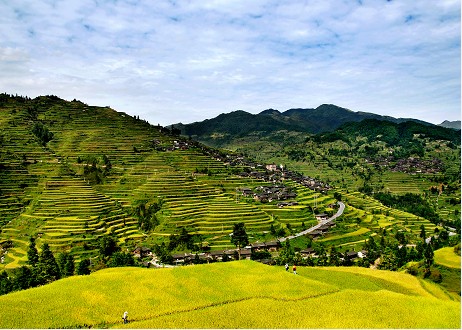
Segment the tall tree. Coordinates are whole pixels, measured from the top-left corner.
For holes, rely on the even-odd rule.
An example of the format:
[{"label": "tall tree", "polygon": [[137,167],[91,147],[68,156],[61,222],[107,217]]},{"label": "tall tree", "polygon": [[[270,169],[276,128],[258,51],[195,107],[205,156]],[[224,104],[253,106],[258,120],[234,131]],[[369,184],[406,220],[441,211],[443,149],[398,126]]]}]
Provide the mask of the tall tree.
[{"label": "tall tree", "polygon": [[63,252],[58,255],[57,261],[62,277],[71,276],[74,274],[75,265],[74,264],[74,260],[73,256],[69,253],[67,252]]},{"label": "tall tree", "polygon": [[27,261],[29,265],[33,266],[31,267],[36,267],[39,261],[39,254],[36,247],[35,239],[34,237],[30,237],[29,242],[29,247],[27,253],[28,261]]},{"label": "tall tree", "polygon": [[14,274],[13,279],[12,281],[14,290],[24,290],[37,285],[36,281],[36,277],[32,269],[26,266],[22,266],[14,270]]},{"label": "tall tree", "polygon": [[77,274],[80,275],[89,275],[90,273],[90,268],[89,270],[90,264],[90,260],[88,259],[84,259],[82,260],[81,260],[78,266],[77,270]]},{"label": "tall tree", "polygon": [[426,238],[426,233],[424,225],[422,224],[420,227],[421,230],[420,235],[420,239],[421,237],[424,241]]},{"label": "tall tree", "polygon": [[430,267],[433,263],[434,259],[434,252],[432,246],[433,245],[429,243],[427,244],[426,244],[424,252],[424,261],[426,269],[430,269]]},{"label": "tall tree", "polygon": [[329,260],[329,264],[335,266],[339,266],[340,264],[340,255],[335,246],[332,246],[330,249]]},{"label": "tall tree", "polygon": [[12,281],[11,280],[8,275],[8,274],[5,270],[0,273],[0,295],[6,294],[12,291],[13,289]]},{"label": "tall tree", "polygon": [[39,261],[37,266],[39,271],[40,282],[45,283],[51,282],[60,278],[61,276],[60,270],[55,258],[49,247],[48,242],[42,245],[42,250],[39,256]]},{"label": "tall tree", "polygon": [[240,259],[240,248],[249,244],[248,236],[245,229],[245,224],[241,222],[235,224],[233,228],[233,232],[231,236],[231,243],[235,245],[238,249],[239,261]]},{"label": "tall tree", "polygon": [[99,241],[99,251],[102,256],[107,257],[111,256],[113,253],[117,252],[121,249],[120,248],[117,244],[116,240],[111,236],[105,235]]}]

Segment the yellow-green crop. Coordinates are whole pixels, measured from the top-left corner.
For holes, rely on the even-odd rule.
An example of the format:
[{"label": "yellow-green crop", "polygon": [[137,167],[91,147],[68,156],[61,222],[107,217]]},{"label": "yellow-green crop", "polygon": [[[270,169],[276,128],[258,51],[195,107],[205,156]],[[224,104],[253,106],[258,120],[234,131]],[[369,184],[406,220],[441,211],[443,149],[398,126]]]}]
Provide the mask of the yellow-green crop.
[{"label": "yellow-green crop", "polygon": [[442,265],[451,268],[456,268],[460,269],[461,267],[461,256],[457,255],[454,251],[454,247],[447,247],[436,250],[434,253],[434,263]]},{"label": "yellow-green crop", "polygon": [[31,328],[124,327],[121,317],[124,311],[129,311],[129,328],[334,328],[356,327],[377,328],[460,328],[460,302],[445,299],[444,292],[438,286],[432,286],[432,293],[425,289],[418,280],[405,274],[368,269],[327,267],[323,268],[299,267],[297,276],[279,267],[267,266],[251,261],[234,262],[161,269],[121,268],[106,269],[87,276],[77,276],[60,280],[48,285],[6,295],[0,297],[1,319],[0,328]]}]

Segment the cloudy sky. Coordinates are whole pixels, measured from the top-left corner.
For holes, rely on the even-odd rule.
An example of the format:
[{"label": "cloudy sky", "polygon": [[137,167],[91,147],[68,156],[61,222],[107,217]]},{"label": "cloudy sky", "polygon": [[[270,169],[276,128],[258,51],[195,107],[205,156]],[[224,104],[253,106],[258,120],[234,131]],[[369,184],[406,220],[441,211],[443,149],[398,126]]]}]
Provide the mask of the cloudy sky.
[{"label": "cloudy sky", "polygon": [[91,105],[110,106],[116,110],[139,116],[154,124],[188,123],[202,120],[239,109],[254,113],[267,109],[313,108],[325,103],[335,104],[349,109],[399,117],[411,117],[438,124],[445,120],[460,120],[461,94],[461,9],[459,0],[266,0],[64,0],[0,0],[0,92],[30,96],[53,94],[68,100],[75,98]]}]

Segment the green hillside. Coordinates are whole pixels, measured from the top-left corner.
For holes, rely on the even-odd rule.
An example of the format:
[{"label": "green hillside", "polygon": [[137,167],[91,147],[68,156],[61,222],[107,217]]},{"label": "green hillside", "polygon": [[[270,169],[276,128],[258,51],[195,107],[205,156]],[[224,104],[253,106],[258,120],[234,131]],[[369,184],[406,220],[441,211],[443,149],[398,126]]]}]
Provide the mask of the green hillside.
[{"label": "green hillside", "polygon": [[135,268],[106,269],[87,276],[72,277],[55,282],[49,285],[1,296],[2,317],[0,321],[0,328],[51,328],[110,327],[123,328],[121,317],[124,311],[128,311],[130,323],[124,327],[133,328],[460,328],[460,302],[454,301],[439,287],[406,274],[358,268],[299,268],[296,276],[280,267],[272,267],[249,261],[234,262],[155,270]]},{"label": "green hillside", "polygon": [[[302,137],[296,132],[276,133],[269,138],[282,139],[285,146],[281,151],[277,143],[258,138],[248,148],[260,148],[260,152],[252,153],[255,162],[232,152],[225,153],[173,135],[171,131],[106,107],[94,107],[75,100],[70,102],[54,96],[43,96],[33,99],[0,94],[0,220],[1,268],[16,268],[27,263],[26,253],[30,237],[35,237],[39,248],[47,242],[54,252],[69,251],[77,260],[98,255],[98,238],[113,235],[120,245],[129,249],[141,244],[151,246],[156,243],[167,242],[169,237],[185,229],[191,234],[199,235],[196,243],[216,249],[233,248],[229,236],[235,223],[244,222],[251,242],[275,240],[277,236],[272,230],[281,230],[287,236],[317,223],[315,212],[333,212],[328,206],[336,201],[333,194],[340,193],[348,205],[336,228],[319,240],[325,244],[340,246],[344,249],[360,249],[367,237],[383,233],[384,228],[392,235],[405,228],[410,243],[418,240],[421,224],[431,234],[438,226],[424,217],[390,207],[354,190],[363,187],[366,180],[374,187],[383,183],[391,192],[428,191],[429,185],[437,185],[442,175],[422,173],[418,175],[384,171],[379,180],[353,156],[345,156],[342,152],[365,146],[350,146],[341,141],[320,142]],[[279,182],[295,193],[294,205],[280,208],[277,201],[265,203],[241,195],[241,188],[255,189],[263,185],[274,185],[248,173],[265,173],[264,164],[274,161],[329,183],[334,188],[324,194],[288,179]],[[432,203],[439,202],[437,210],[444,220],[453,221],[458,218],[460,191],[451,181],[440,195],[427,194]],[[456,146],[423,138],[430,156],[437,155],[443,160],[445,172],[456,176],[460,162]],[[370,143],[380,147],[380,140]],[[353,166],[343,164],[355,161]]]}]

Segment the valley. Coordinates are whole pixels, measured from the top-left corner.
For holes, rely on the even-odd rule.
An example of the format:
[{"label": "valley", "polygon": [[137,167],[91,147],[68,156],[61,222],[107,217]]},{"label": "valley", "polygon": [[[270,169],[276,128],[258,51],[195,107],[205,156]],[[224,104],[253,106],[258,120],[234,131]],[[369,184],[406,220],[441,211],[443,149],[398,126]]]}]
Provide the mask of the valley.
[{"label": "valley", "polygon": [[[135,116],[130,116],[107,107],[93,107],[76,100],[66,101],[54,96],[33,98],[0,94],[0,225],[1,287],[3,294],[23,288],[19,282],[22,275],[30,271],[31,239],[40,252],[49,247],[63,266],[68,255],[79,266],[88,263],[87,268],[76,270],[77,274],[108,272],[117,277],[129,269],[101,270],[108,267],[133,265],[162,267],[166,265],[212,263],[241,258],[259,260],[273,265],[296,264],[311,278],[327,266],[358,266],[412,273],[425,289],[454,303],[460,302],[460,289],[454,283],[460,276],[460,269],[447,267],[454,264],[455,245],[460,244],[460,131],[443,128],[434,130],[401,123],[375,125],[389,130],[385,139],[379,130],[369,132],[358,122],[352,128],[346,124],[333,132],[310,134],[297,131],[276,130],[272,133],[254,132],[231,139],[219,149],[180,135],[179,129],[151,125]],[[114,321],[95,315],[85,319],[38,325],[48,327],[97,325],[112,327]],[[232,239],[238,224],[244,224],[248,241],[238,249]],[[130,325],[142,327],[155,326],[149,313]],[[193,312],[197,307],[187,307],[184,313],[209,313],[208,307],[201,312]],[[231,305],[238,310],[248,301],[232,301]],[[108,242],[114,246],[106,255],[102,246]],[[338,212],[339,216],[328,224],[323,221]],[[167,316],[161,313],[163,326],[170,324]],[[333,323],[321,323],[316,326],[338,327]],[[51,285],[73,281],[71,276]],[[197,323],[203,326],[215,326],[222,323],[209,323]],[[23,292],[8,293],[5,299]],[[244,267],[259,268],[253,262]],[[396,129],[396,140],[389,140]],[[105,294],[91,291],[90,296]],[[259,295],[245,299],[263,299]]]}]

